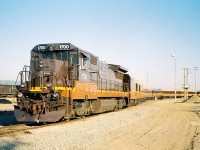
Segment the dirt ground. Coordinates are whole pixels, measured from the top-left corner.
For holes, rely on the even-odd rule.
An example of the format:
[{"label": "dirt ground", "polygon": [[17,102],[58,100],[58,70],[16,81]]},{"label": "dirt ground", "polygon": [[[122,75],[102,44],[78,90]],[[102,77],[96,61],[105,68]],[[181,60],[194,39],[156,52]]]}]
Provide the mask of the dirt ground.
[{"label": "dirt ground", "polygon": [[[122,149],[129,150],[186,150],[190,149],[199,150],[200,148],[200,120],[199,116],[200,110],[200,103],[174,103],[172,99],[170,100],[164,100],[148,101],[121,111],[106,113],[82,120],[74,122],[70,122],[63,125],[30,130],[31,134],[20,135],[7,137],[2,137],[0,140],[0,149],[3,149],[7,147],[14,149],[93,149],[103,149],[120,150]],[[7,116],[11,118],[11,115]],[[43,139],[45,139],[45,145]]]},{"label": "dirt ground", "polygon": [[144,150],[142,149],[154,150],[171,149],[175,150],[179,149],[182,150],[187,149],[191,149],[200,150],[200,120],[198,116],[198,112],[200,111],[200,104],[186,103],[178,103],[174,104],[173,101],[167,100],[161,100],[163,101],[151,102],[147,102],[141,105],[143,106],[147,106],[159,108],[155,111],[149,116],[131,125],[124,128],[120,129],[119,134],[113,135],[110,137],[110,140],[99,143],[94,146],[95,149],[127,149]]}]

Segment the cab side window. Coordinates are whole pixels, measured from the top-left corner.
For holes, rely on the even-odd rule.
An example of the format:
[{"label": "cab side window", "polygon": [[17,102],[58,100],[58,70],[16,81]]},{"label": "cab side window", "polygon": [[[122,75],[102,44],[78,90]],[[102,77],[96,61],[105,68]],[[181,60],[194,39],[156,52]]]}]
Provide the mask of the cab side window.
[{"label": "cab side window", "polygon": [[88,57],[82,54],[80,54],[79,61],[80,59],[79,63],[80,61],[80,69],[86,69],[87,64],[88,60]]}]

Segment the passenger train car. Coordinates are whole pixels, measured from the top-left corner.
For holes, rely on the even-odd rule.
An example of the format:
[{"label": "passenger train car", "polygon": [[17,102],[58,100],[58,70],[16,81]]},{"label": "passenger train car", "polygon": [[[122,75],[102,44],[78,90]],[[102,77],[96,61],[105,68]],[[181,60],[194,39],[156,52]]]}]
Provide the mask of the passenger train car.
[{"label": "passenger train car", "polygon": [[[175,90],[167,89],[158,89],[156,90],[152,90],[152,94],[154,97],[161,98],[174,98],[175,96]],[[185,94],[184,90],[177,89],[176,92],[176,97],[179,98],[183,98],[185,95],[186,93],[187,97],[191,97],[191,96],[195,95],[195,91],[193,90],[188,90],[187,94],[186,92]],[[197,93],[198,96],[200,96],[200,94]]]}]

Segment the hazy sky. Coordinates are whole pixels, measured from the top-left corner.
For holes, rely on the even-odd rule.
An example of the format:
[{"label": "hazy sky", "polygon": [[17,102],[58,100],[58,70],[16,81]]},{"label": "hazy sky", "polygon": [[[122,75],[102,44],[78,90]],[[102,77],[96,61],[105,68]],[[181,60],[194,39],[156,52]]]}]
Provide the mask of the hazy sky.
[{"label": "hazy sky", "polygon": [[[193,67],[196,66],[200,68],[200,0],[0,0],[0,43],[1,47],[0,62],[0,80],[15,80],[19,72],[25,64],[29,65],[30,55],[30,51],[36,44],[44,43],[69,42],[98,56],[103,61],[114,64],[119,64],[129,69],[129,72],[132,76],[146,84],[148,73],[149,86],[153,88],[174,88],[174,75],[175,69],[174,60],[170,54],[175,54],[177,61],[177,87],[182,89],[183,79],[183,70],[180,68],[190,68],[189,83],[194,90],[194,80],[195,82]],[[200,90],[200,69],[197,73],[197,86]]]}]

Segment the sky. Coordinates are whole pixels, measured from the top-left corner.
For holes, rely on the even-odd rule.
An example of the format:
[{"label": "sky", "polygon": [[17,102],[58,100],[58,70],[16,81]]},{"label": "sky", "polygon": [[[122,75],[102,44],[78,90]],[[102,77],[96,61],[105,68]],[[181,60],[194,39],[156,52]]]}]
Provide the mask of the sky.
[{"label": "sky", "polygon": [[[180,89],[183,87],[183,80],[184,76],[182,68],[189,68],[189,81],[190,89],[194,89],[195,81],[195,74],[194,67],[200,68],[200,0],[106,0],[28,0],[0,0],[0,70],[0,80],[15,80],[18,74],[22,69],[24,65],[29,65],[30,61],[30,51],[36,44],[69,42],[98,56],[100,60],[108,63],[121,65],[129,70],[129,74],[146,85],[148,80],[149,87],[154,88],[164,88],[173,89],[175,82],[175,59],[170,55],[173,54],[176,58],[176,68],[177,88]],[[196,73],[196,88],[200,90],[200,69]]]}]

